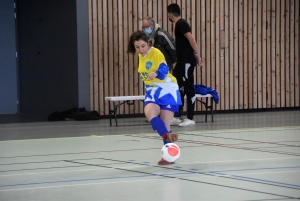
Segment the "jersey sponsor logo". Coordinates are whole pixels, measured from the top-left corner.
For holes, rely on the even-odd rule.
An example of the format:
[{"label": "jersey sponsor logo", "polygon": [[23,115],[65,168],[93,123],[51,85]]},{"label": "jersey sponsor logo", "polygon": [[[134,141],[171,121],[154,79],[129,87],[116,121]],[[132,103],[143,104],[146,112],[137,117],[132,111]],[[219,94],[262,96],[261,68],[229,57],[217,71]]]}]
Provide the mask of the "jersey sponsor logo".
[{"label": "jersey sponsor logo", "polygon": [[169,105],[167,105],[166,108],[171,108],[171,106]]},{"label": "jersey sponsor logo", "polygon": [[152,66],[152,62],[151,61],[147,61],[146,64],[146,69],[149,70]]}]

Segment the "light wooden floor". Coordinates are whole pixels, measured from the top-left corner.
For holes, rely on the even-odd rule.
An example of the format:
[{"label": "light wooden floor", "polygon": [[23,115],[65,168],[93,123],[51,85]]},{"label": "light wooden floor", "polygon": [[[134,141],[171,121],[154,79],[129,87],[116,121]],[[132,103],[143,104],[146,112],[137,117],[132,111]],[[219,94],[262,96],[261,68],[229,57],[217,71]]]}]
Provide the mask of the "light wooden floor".
[{"label": "light wooden floor", "polygon": [[204,115],[195,116],[196,126],[186,128],[172,127],[172,130],[179,133],[179,139],[177,143],[181,149],[181,156],[174,165],[166,166],[158,166],[157,161],[161,159],[160,150],[163,144],[160,138],[142,118],[119,118],[119,127],[110,127],[108,119],[96,121],[37,122],[17,123],[1,122],[0,128],[0,200],[7,201],[43,200],[52,201],[112,200],[133,201],[147,200],[196,201],[202,200],[225,201],[236,201],[296,200],[300,198],[300,111],[268,112],[229,114],[215,114],[215,122],[204,122]]}]

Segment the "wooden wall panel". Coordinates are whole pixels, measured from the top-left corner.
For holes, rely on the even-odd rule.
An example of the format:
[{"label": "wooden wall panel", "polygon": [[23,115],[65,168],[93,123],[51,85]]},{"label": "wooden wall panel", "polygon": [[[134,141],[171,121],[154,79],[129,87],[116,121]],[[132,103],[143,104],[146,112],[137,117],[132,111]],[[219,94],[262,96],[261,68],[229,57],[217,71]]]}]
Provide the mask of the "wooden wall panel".
[{"label": "wooden wall panel", "polygon": [[248,1],[244,1],[244,18],[243,23],[244,21],[243,32],[243,36],[241,37],[244,37],[243,41],[244,45],[243,50],[244,51],[243,58],[244,56],[243,61],[244,61],[241,68],[243,68],[243,80],[244,78],[243,87],[243,97],[242,95],[243,101],[243,105],[242,109],[248,109],[248,89],[249,91],[248,82],[248,70],[249,54],[248,49],[249,45],[248,32],[248,21],[249,17],[248,12]]},{"label": "wooden wall panel", "polygon": [[267,50],[266,69],[267,78],[266,89],[266,106],[267,108],[271,108],[271,100],[272,95],[271,90],[271,71],[272,65],[271,67],[272,61],[272,50],[271,52],[272,44],[273,44],[271,38],[271,12],[272,14],[271,5],[271,0],[267,0],[266,4],[267,8],[266,7],[267,13],[267,19],[266,23],[267,35],[267,42],[266,40],[267,46]]},{"label": "wooden wall panel", "polygon": [[262,2],[262,26],[261,24],[262,30],[262,43],[261,66],[261,74],[262,84],[261,93],[260,91],[262,98],[261,97],[262,104],[262,108],[267,108],[267,82],[267,71],[266,73],[268,57],[269,57],[267,50],[267,25],[268,21],[267,16],[267,0],[266,0]]},{"label": "wooden wall panel", "polygon": [[229,100],[230,108],[228,109],[234,109],[234,103],[235,99],[234,90],[234,52],[234,38],[235,34],[234,25],[234,1],[229,1],[229,41],[229,94],[230,92]]},{"label": "wooden wall panel", "polygon": [[[216,67],[219,68],[220,73],[219,78],[220,76],[220,80],[219,83],[216,84],[216,89],[218,89],[219,97],[221,100],[225,100],[225,56],[224,58],[225,50],[225,33],[224,35],[225,29],[224,30],[225,25],[225,12],[224,14],[225,6],[225,0],[221,0],[223,1],[218,1],[220,2],[219,7],[219,12],[217,9],[216,13],[220,14],[218,16],[220,22],[220,26],[218,30],[217,28],[217,32],[220,32],[220,52],[219,56],[217,53],[217,57],[220,56],[220,62],[219,66],[217,63]],[[220,110],[224,110],[225,108],[225,101],[221,101],[218,107],[219,107]],[[224,16],[223,18],[219,17],[221,16]]]},{"label": "wooden wall panel", "polygon": [[[219,51],[221,50],[220,45],[220,29],[221,31],[220,22],[220,16],[219,18],[220,12],[220,1],[217,0],[215,3],[215,8],[216,8],[214,12],[215,16],[214,15],[216,25],[215,28],[215,79],[214,83],[215,85],[211,87],[220,89],[219,92],[219,96],[221,96],[221,88],[220,69],[221,64],[220,57],[221,52]],[[214,105],[214,109],[216,107],[215,103]],[[221,3],[222,5],[222,2]]]},{"label": "wooden wall panel", "polygon": [[243,34],[244,30],[243,23],[244,25],[244,2],[243,0],[239,0],[239,8],[238,26],[239,24],[238,31],[238,39],[239,37],[238,44],[238,64],[237,69],[238,67],[236,79],[238,83],[237,82],[238,88],[238,109],[243,109],[243,105],[244,105],[243,101],[243,97],[244,93],[243,94],[244,88],[244,70],[243,66],[244,62],[243,63],[244,57],[244,38]]},{"label": "wooden wall panel", "polygon": [[271,100],[271,106],[272,108],[276,107],[276,3],[275,1],[277,0],[271,0],[271,21],[270,25],[271,35],[271,44],[272,42],[271,49],[271,53],[272,57],[271,64],[271,82],[269,83],[271,86],[271,90],[269,94],[270,96],[269,96]]},{"label": "wooden wall panel", "polygon": [[263,42],[262,37],[263,33],[262,32],[262,1],[264,0],[258,0],[257,5],[257,66],[256,70],[257,76],[257,108],[262,108],[262,88],[263,84],[262,77],[262,52],[263,54],[262,47]]},{"label": "wooden wall panel", "polygon": [[248,101],[248,109],[254,108],[253,107],[253,56],[256,52],[253,51],[253,0],[249,0],[248,5],[248,45],[249,43],[248,50],[248,81],[249,79],[248,86],[248,92],[247,90],[248,95],[248,99],[245,99],[245,101]]},{"label": "wooden wall panel", "polygon": [[290,54],[289,50],[290,44],[289,45],[290,39],[289,35],[290,31],[290,11],[289,13],[290,8],[289,3],[291,2],[290,0],[286,0],[285,5],[285,51],[285,65],[284,63],[285,71],[285,78],[282,78],[285,80],[285,84],[284,88],[285,88],[284,94],[285,98],[285,107],[290,107],[290,67],[290,63],[289,58],[290,60]]},{"label": "wooden wall panel", "polygon": [[285,81],[286,83],[285,76],[285,36],[286,38],[285,31],[285,0],[281,0],[281,30],[280,30],[281,32],[280,37],[281,35],[280,42],[280,46],[281,44],[280,51],[281,49],[280,60],[281,67],[280,72],[280,84],[281,88],[280,93],[281,97],[280,98],[280,105],[281,107],[285,107]]},{"label": "wooden wall panel", "polygon": [[[193,34],[199,46],[204,66],[195,68],[195,83],[211,87],[219,91],[220,105],[214,105],[216,110],[235,110],[250,109],[296,107],[300,107],[299,76],[299,0],[293,0],[169,0],[89,0],[89,28],[90,80],[90,102],[92,110],[97,110],[102,115],[108,115],[108,102],[104,101],[105,96],[140,95],[144,93],[143,83],[140,79],[137,72],[138,62],[137,55],[130,55],[126,54],[128,41],[132,32],[141,28],[142,18],[146,16],[152,16],[160,26],[174,36],[174,26],[167,18],[167,7],[170,3],[177,2],[182,8],[182,16],[191,26]],[[120,109],[120,114],[143,114],[143,104],[140,102],[132,106],[123,105]],[[204,107],[200,104],[196,104],[196,111],[203,111]],[[224,34],[221,34],[221,29],[224,29]],[[222,50],[220,44],[225,44]]]},{"label": "wooden wall panel", "polygon": [[299,1],[296,0],[295,3],[295,21],[294,19],[295,25],[295,34],[294,38],[295,38],[294,44],[295,48],[294,59],[294,67],[295,71],[294,76],[295,83],[294,94],[295,106],[298,107],[300,106],[300,95],[299,81],[300,83],[299,60],[300,55],[299,36],[300,26],[299,22],[300,12],[300,5]]},{"label": "wooden wall panel", "polygon": [[230,75],[229,71],[229,63],[230,59],[229,54],[230,50],[229,49],[229,35],[230,31],[229,26],[230,21],[229,18],[230,13],[229,6],[229,0],[225,0],[224,12],[225,30],[225,51],[224,55],[225,65],[224,67],[225,71],[224,75],[225,79],[224,86],[225,96],[226,98],[222,101],[223,100],[219,100],[226,103],[225,104],[224,110],[229,110],[230,94],[229,87],[230,89],[229,83],[229,79]]},{"label": "wooden wall panel", "polygon": [[275,94],[276,102],[276,107],[279,108],[281,107],[281,101],[280,103],[281,95],[281,90],[280,92],[281,86],[280,77],[281,71],[280,67],[281,61],[281,45],[280,41],[281,29],[281,12],[280,8],[281,6],[281,2],[277,0],[275,1],[277,2],[273,2],[274,4],[276,3],[276,26],[275,24],[276,30],[276,52],[276,85],[274,86],[276,89],[276,96]]},{"label": "wooden wall panel", "polygon": [[[192,12],[194,13],[193,15],[195,16],[194,23],[198,30],[194,36],[197,43],[199,45],[200,53],[200,55],[202,51],[200,50],[202,49],[200,45],[201,43],[202,32],[201,29],[202,29],[201,24],[201,11],[197,10],[197,8],[201,8],[201,1],[194,1],[192,2],[196,2],[191,6],[194,7],[194,8]],[[195,69],[195,82],[198,83],[202,83],[201,72],[202,68],[198,66]],[[200,111],[201,109],[201,104],[196,103],[195,108],[195,110]]]},{"label": "wooden wall panel", "polygon": [[290,56],[289,67],[288,67],[290,70],[288,77],[288,78],[290,81],[290,92],[289,96],[290,100],[290,107],[294,107],[295,106],[294,93],[294,64],[295,66],[294,61],[295,60],[294,53],[294,49],[295,43],[294,45],[295,27],[295,21],[294,23],[295,13],[294,14],[295,7],[294,9],[295,4],[294,0],[291,0],[290,7],[290,37],[289,35],[290,41],[290,51],[289,49]]}]

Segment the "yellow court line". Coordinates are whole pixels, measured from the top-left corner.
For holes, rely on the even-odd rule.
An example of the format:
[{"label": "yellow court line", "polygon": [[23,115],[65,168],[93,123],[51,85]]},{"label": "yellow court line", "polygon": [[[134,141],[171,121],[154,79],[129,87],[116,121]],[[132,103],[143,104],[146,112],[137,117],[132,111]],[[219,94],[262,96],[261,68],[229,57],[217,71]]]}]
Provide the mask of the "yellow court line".
[{"label": "yellow court line", "polygon": [[[106,137],[110,136],[108,137],[113,137],[129,135],[130,134],[105,134],[101,135],[94,135],[84,136],[70,137],[66,137],[50,138],[41,138],[29,139],[13,140],[4,140],[0,141],[0,143],[3,142],[15,142],[20,141],[37,140],[57,140],[64,139],[81,138],[89,138],[94,137],[101,138]],[[141,134],[143,133],[138,133]],[[149,134],[148,132],[147,134]]]},{"label": "yellow court line", "polygon": [[36,140],[58,140],[65,139],[80,138],[87,138],[96,137],[100,137],[102,136],[92,135],[90,136],[83,136],[71,137],[67,137],[51,138],[41,138],[29,139],[13,140],[4,140],[0,141],[0,143],[3,142],[14,142],[21,141]]}]

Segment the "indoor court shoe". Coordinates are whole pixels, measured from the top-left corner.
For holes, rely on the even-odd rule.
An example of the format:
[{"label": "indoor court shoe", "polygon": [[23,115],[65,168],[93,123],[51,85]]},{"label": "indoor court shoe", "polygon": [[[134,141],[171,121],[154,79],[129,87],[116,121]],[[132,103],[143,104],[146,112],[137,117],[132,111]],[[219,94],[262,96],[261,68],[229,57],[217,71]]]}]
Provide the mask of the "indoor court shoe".
[{"label": "indoor court shoe", "polygon": [[195,121],[193,120],[188,119],[184,119],[184,121],[178,125],[181,127],[194,126],[195,125]]},{"label": "indoor court shoe", "polygon": [[171,142],[172,143],[177,141],[178,139],[178,134],[174,133],[170,133],[166,134],[162,136],[163,140],[168,141],[166,142]]},{"label": "indoor court shoe", "polygon": [[184,121],[180,118],[176,118],[174,117],[171,121],[170,125],[178,125]]},{"label": "indoor court shoe", "polygon": [[170,165],[176,163],[174,162],[168,162],[166,161],[162,158],[158,163],[158,165]]}]

